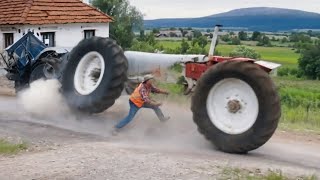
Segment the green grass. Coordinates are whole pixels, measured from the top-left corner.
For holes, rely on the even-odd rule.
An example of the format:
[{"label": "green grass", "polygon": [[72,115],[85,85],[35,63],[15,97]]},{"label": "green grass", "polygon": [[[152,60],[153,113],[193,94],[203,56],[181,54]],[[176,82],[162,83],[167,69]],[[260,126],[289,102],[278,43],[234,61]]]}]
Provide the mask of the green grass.
[{"label": "green grass", "polygon": [[220,176],[222,176],[218,179],[233,180],[259,180],[287,180],[292,179],[311,180],[315,180],[319,179],[314,175],[310,176],[305,176],[290,177],[283,174],[280,170],[274,171],[269,170],[268,172],[264,173],[260,172],[260,170],[258,169],[254,171],[250,171],[245,169],[233,168],[229,168],[229,167],[223,169]]},{"label": "green grass", "polygon": [[27,149],[27,145],[25,143],[15,144],[9,143],[8,141],[1,139],[0,140],[0,154],[14,154],[19,152],[20,151]]},{"label": "green grass", "polygon": [[274,77],[273,79],[278,89],[281,98],[282,110],[282,114],[280,122],[280,127],[287,129],[291,129],[301,131],[313,131],[320,132],[320,81],[306,80],[286,78]]},{"label": "green grass", "polygon": [[[275,62],[285,65],[296,65],[299,57],[299,54],[295,53],[291,48],[281,47],[266,47],[252,46],[251,48],[255,49],[257,52],[261,54],[261,59],[264,60]],[[218,45],[217,48],[218,51],[222,53],[222,55],[227,56],[229,55],[231,51],[237,47],[236,45]]]},{"label": "green grass", "polygon": [[316,109],[312,109],[308,110],[304,107],[289,107],[285,105],[282,105],[282,114],[279,125],[282,129],[295,131],[302,132],[307,132],[320,133],[320,111]]},{"label": "green grass", "polygon": [[181,43],[181,41],[159,41],[159,44],[166,48],[173,49],[177,49],[175,48],[180,47]]}]

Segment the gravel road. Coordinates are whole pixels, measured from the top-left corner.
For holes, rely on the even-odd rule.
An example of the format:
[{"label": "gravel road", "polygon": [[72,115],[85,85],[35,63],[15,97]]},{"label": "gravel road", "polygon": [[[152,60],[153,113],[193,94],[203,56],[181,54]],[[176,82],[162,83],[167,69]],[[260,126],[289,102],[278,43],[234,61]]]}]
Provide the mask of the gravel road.
[{"label": "gravel road", "polygon": [[192,115],[188,107],[180,106],[170,103],[165,103],[163,107],[164,112],[172,117],[166,124],[158,121],[151,110],[143,110],[138,113],[134,121],[117,136],[111,136],[111,128],[117,121],[125,116],[128,110],[128,96],[122,96],[113,107],[98,115],[88,116],[81,114],[72,114],[64,112],[57,112],[44,116],[39,116],[26,112],[15,97],[0,97],[0,136],[9,139],[26,141],[30,147],[28,151],[12,156],[0,156],[0,179],[141,179],[217,179],[225,167],[235,167],[264,172],[270,169],[275,170],[280,169],[283,173],[293,176],[316,174],[320,176],[320,135],[301,135],[278,131],[269,142],[260,148],[245,155],[235,155],[219,152],[197,132],[196,127],[192,121]]}]

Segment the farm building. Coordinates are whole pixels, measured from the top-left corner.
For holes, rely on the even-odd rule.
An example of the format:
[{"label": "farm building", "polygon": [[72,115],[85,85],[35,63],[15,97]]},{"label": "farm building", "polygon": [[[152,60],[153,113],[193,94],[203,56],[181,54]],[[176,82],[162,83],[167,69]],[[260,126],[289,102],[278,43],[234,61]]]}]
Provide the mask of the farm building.
[{"label": "farm building", "polygon": [[109,23],[112,22],[112,18],[91,6],[79,0],[0,0],[0,50],[2,50],[18,40],[29,31],[31,31],[48,46],[52,47],[56,46],[61,47],[74,47],[80,40],[94,36],[109,37]]}]

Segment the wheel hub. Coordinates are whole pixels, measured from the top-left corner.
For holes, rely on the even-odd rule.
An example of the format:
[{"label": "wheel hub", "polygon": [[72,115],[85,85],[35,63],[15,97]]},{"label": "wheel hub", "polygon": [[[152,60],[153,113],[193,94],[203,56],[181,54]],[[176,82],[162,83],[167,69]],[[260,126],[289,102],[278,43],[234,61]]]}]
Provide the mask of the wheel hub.
[{"label": "wheel hub", "polygon": [[249,84],[242,80],[234,78],[226,78],[216,83],[210,90],[207,98],[207,102],[206,106],[208,115],[212,123],[220,130],[226,133],[231,134],[240,134],[246,131],[252,127],[256,121],[259,111],[259,106],[258,99],[255,92]]},{"label": "wheel hub", "polygon": [[88,95],[97,89],[99,85],[102,81],[103,75],[105,70],[105,66],[104,59],[101,54],[95,51],[93,51],[84,55],[81,60],[80,60],[75,72],[74,79],[74,85],[75,89],[79,94],[84,95]]},{"label": "wheel hub", "polygon": [[228,106],[228,110],[230,113],[234,113],[234,114],[238,112],[242,107],[240,103],[240,101],[239,101],[235,99],[236,100],[230,100],[227,105],[228,105],[227,108]]}]

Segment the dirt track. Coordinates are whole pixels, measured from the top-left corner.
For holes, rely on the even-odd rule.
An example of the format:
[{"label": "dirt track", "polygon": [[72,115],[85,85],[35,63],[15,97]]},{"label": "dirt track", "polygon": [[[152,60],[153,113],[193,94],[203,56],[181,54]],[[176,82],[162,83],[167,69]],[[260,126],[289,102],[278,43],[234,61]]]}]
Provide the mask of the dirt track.
[{"label": "dirt track", "polygon": [[127,96],[122,96],[112,108],[101,114],[88,117],[83,115],[63,114],[56,113],[56,116],[40,117],[33,117],[22,110],[15,97],[0,97],[0,137],[6,137],[10,139],[17,139],[21,138],[31,144],[30,152],[20,154],[13,157],[0,157],[1,164],[0,169],[0,179],[50,179],[54,178],[61,179],[196,179],[208,179],[217,176],[224,167],[230,166],[265,171],[269,169],[281,169],[284,173],[295,176],[313,174],[320,175],[320,135],[314,135],[309,137],[279,132],[264,146],[246,155],[236,155],[226,154],[218,151],[197,132],[192,120],[192,115],[188,107],[177,107],[177,105],[165,104],[163,110],[173,118],[168,123],[160,123],[152,112],[148,110],[143,110],[137,114],[136,119],[121,133],[117,136],[112,136],[110,132],[112,126],[127,113],[128,107]]}]

